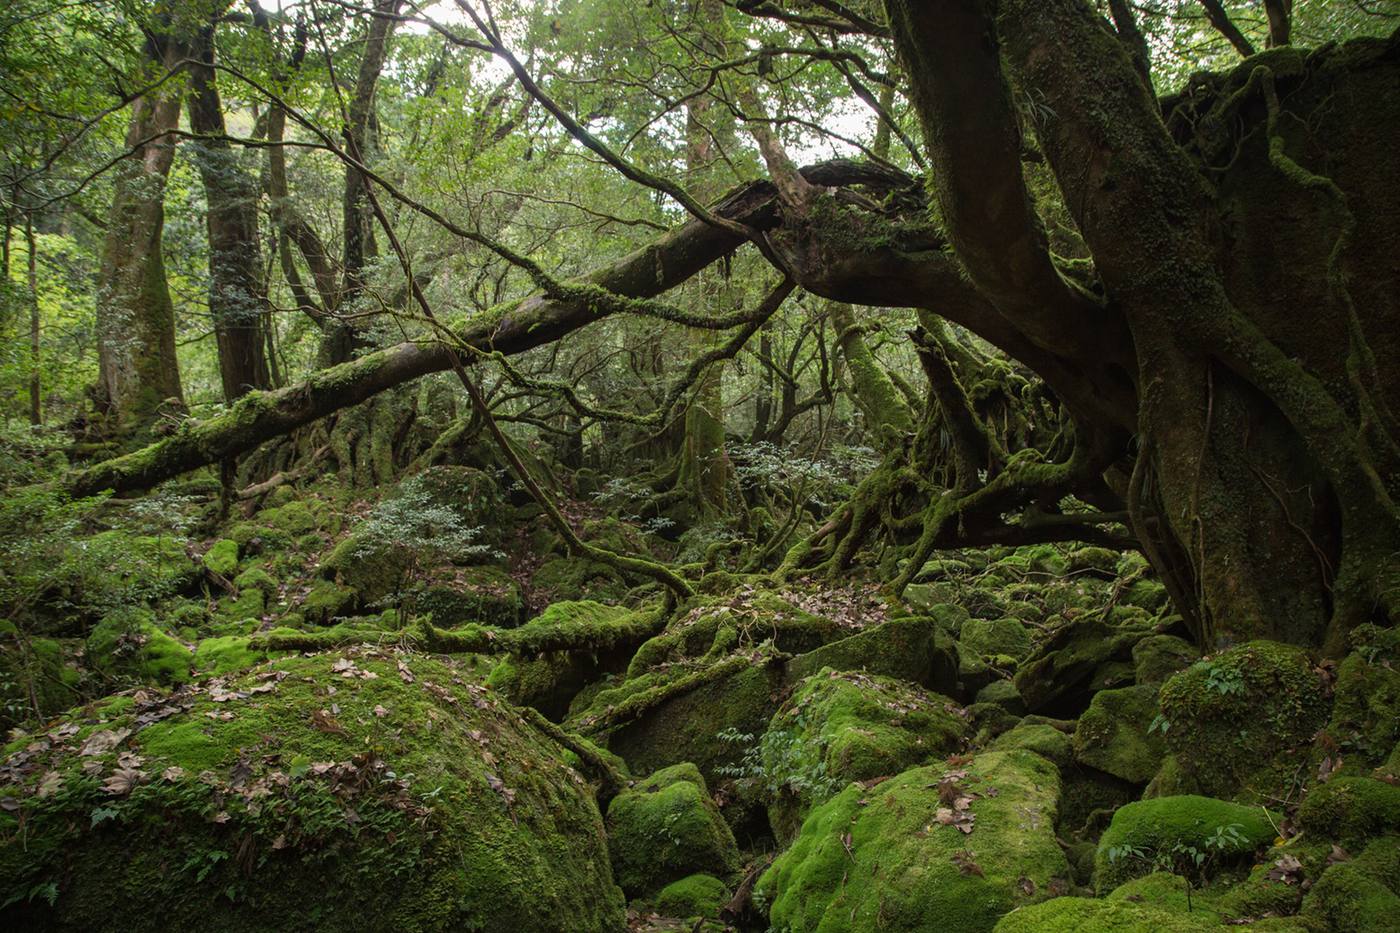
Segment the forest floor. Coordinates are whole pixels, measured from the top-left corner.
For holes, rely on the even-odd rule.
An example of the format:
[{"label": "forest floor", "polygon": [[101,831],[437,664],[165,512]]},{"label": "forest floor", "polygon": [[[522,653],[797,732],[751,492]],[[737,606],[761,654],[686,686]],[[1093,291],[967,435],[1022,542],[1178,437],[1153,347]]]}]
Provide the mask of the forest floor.
[{"label": "forest floor", "polygon": [[24,515],[37,531],[14,541],[4,574],[12,619],[0,623],[0,687],[9,742],[0,753],[0,915],[12,929],[299,929],[1168,931],[1243,925],[1269,931],[1396,930],[1400,914],[1400,638],[1395,631],[1362,626],[1342,662],[1320,662],[1301,649],[1255,641],[1201,657],[1141,556],[1091,547],[1047,546],[944,552],[920,569],[900,602],[885,599],[875,579],[789,582],[727,569],[718,536],[667,540],[579,495],[564,502],[567,516],[593,545],[686,568],[697,595],[676,604],[653,584],[570,554],[537,506],[497,477],[467,467],[437,466],[375,496],[328,481],[279,488],[221,517],[217,482],[191,478],[139,499],[69,504],[35,491],[6,499],[7,521]]}]

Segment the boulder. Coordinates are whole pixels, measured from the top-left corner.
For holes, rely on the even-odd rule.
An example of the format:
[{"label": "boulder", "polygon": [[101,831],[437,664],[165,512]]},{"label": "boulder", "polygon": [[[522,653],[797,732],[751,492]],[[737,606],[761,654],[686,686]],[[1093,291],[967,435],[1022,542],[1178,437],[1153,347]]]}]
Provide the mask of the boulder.
[{"label": "boulder", "polygon": [[870,788],[853,784],[810,813],[793,845],[777,858],[758,883],[755,895],[770,906],[770,926],[793,933],[830,929],[830,918],[839,918],[839,928],[853,933],[938,930],[951,933],[992,930],[1000,917],[1016,907],[1042,899],[1067,881],[1071,871],[1053,831],[1060,779],[1053,765],[1031,752],[985,752],[964,768],[942,766],[918,767]]},{"label": "boulder", "polygon": [[698,873],[729,876],[739,870],[739,856],[733,835],[709,795],[703,776],[693,764],[683,763],[661,770],[620,793],[611,801],[607,813],[608,842],[615,878],[627,896],[638,897],[657,892],[676,881]]},{"label": "boulder", "polygon": [[298,929],[615,931],[625,925],[623,896],[613,882],[603,824],[586,779],[565,764],[562,749],[488,689],[468,683],[455,668],[424,656],[360,651],[280,659],[233,677],[210,679],[167,695],[146,689],[82,709],[8,750],[0,774],[0,896],[10,928],[111,931],[150,928],[250,931]]},{"label": "boulder", "polygon": [[1160,769],[1166,750],[1164,736],[1153,726],[1158,714],[1155,686],[1136,686],[1096,692],[1086,713],[1079,718],[1073,741],[1075,757],[1080,762],[1135,784],[1146,784]]},{"label": "boulder", "polygon": [[1245,859],[1276,836],[1278,820],[1262,808],[1194,795],[1184,795],[1132,802],[1118,809],[1099,841],[1096,859],[1095,884],[1099,892],[1106,892],[1130,879],[1150,872],[1157,866],[1159,857],[1171,862],[1191,865],[1195,869],[1193,852],[1211,856],[1216,864]]},{"label": "boulder", "polygon": [[1327,685],[1304,650],[1272,642],[1257,641],[1234,647],[1172,676],[1160,689],[1159,704],[1166,728],[1166,741],[1183,776],[1207,795],[1226,798],[1239,796],[1251,800],[1285,799],[1297,771],[1297,757],[1328,719]]}]

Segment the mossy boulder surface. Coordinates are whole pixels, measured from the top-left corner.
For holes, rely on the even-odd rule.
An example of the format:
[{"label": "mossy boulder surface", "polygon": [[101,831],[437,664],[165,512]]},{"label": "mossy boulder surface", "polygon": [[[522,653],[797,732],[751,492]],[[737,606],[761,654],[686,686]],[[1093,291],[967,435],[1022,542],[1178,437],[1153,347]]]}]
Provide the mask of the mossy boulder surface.
[{"label": "mossy boulder surface", "polygon": [[703,776],[693,764],[683,763],[661,770],[617,795],[609,805],[607,815],[608,841],[617,882],[629,896],[643,896],[693,874],[704,873],[728,876],[739,869],[739,856],[734,837],[709,795]]},{"label": "mossy boulder surface", "polygon": [[1031,641],[1029,632],[1023,623],[1013,618],[1004,618],[991,620],[970,618],[961,627],[958,642],[960,654],[971,654],[978,657],[1006,656],[1019,661],[1031,652]]},{"label": "mossy boulder surface", "polygon": [[219,539],[212,544],[202,557],[203,566],[209,571],[227,579],[231,579],[237,574],[239,559],[239,544],[231,539]]},{"label": "mossy boulder surface", "polygon": [[1133,783],[1145,785],[1160,769],[1166,750],[1164,737],[1152,727],[1158,714],[1155,687],[1135,686],[1101,691],[1095,694],[1087,711],[1080,717],[1073,739],[1075,757],[1082,763]]},{"label": "mossy boulder surface", "polygon": [[1308,745],[1327,719],[1328,699],[1325,684],[1304,650],[1272,642],[1255,641],[1230,649],[1174,675],[1160,688],[1159,705],[1167,724],[1166,740],[1184,775],[1210,796],[1256,799],[1286,798],[1296,771],[1293,753]]},{"label": "mossy boulder surface", "polygon": [[1339,842],[1350,849],[1370,837],[1400,832],[1400,787],[1372,778],[1341,776],[1311,788],[1298,812],[1298,825],[1308,833]]},{"label": "mossy boulder surface", "polygon": [[1326,870],[1304,899],[1300,916],[1314,929],[1326,930],[1330,933],[1393,933],[1400,918],[1400,835],[1374,840],[1355,858],[1335,864]]},{"label": "mossy boulder surface", "polygon": [[658,893],[653,902],[656,910],[666,916],[689,919],[694,917],[717,918],[722,908],[730,899],[730,892],[724,882],[714,876],[701,873],[688,876],[669,884]]},{"label": "mossy boulder surface", "polygon": [[1080,897],[1061,897],[1022,908],[1003,918],[995,927],[995,933],[1192,933],[1218,927],[1218,923],[1205,918],[1174,913],[1148,904],[1124,901],[1112,901]]},{"label": "mossy boulder surface", "polygon": [[[1099,841],[1095,864],[1095,885],[1100,892],[1105,892],[1135,877],[1149,872],[1157,855],[1170,856],[1188,847],[1204,853],[1210,849],[1210,842],[1220,829],[1228,831],[1228,839],[1217,854],[1226,860],[1237,860],[1248,856],[1276,837],[1278,818],[1259,807],[1194,795],[1183,795],[1132,802],[1118,809]],[[1127,849],[1136,850],[1142,857],[1127,853]]]},{"label": "mossy boulder surface", "polygon": [[[1067,880],[1071,870],[1053,834],[1060,781],[1053,765],[1030,751],[985,752],[964,768],[918,767],[868,789],[854,784],[811,812],[794,844],[775,861],[759,882],[756,893],[770,906],[771,929],[788,933],[812,931],[987,931],[1015,907],[1041,899]],[[972,815],[968,833],[951,823]]]},{"label": "mossy boulder surface", "polygon": [[1199,658],[1199,653],[1193,645],[1184,639],[1170,635],[1161,634],[1147,636],[1133,646],[1132,654],[1137,684],[1157,684],[1164,681],[1173,674],[1189,666]]},{"label": "mossy boulder surface", "polygon": [[168,695],[143,690],[76,711],[41,734],[11,747],[0,771],[0,898],[15,929],[124,930],[151,927],[229,931],[298,929],[615,931],[623,925],[623,897],[612,881],[603,824],[586,781],[564,763],[561,749],[490,691],[468,682],[455,668],[425,656],[361,651],[280,659],[236,677],[211,679]]},{"label": "mossy boulder surface", "polygon": [[111,613],[93,629],[87,640],[86,653],[89,663],[102,674],[117,680],[167,686],[185,683],[190,679],[195,659],[190,649],[155,624],[153,614],[147,610],[131,608]]},{"label": "mossy boulder surface", "polygon": [[1332,712],[1326,732],[1340,749],[1345,767],[1373,767],[1383,763],[1400,741],[1400,628],[1383,629],[1373,625],[1361,625],[1349,635],[1354,650],[1344,658],[1337,669]]},{"label": "mossy boulder surface", "polygon": [[828,668],[804,680],[772,719],[761,743],[765,778],[777,797],[770,811],[780,839],[790,838],[808,809],[851,782],[896,775],[915,766],[958,750],[969,732],[964,710],[954,701],[905,682],[859,672],[840,672]]},{"label": "mossy boulder surface", "polygon": [[1044,723],[1029,723],[1023,722],[998,736],[987,746],[991,751],[1007,751],[1015,749],[1023,749],[1037,753],[1061,768],[1072,764],[1073,750],[1070,736],[1051,725]]}]

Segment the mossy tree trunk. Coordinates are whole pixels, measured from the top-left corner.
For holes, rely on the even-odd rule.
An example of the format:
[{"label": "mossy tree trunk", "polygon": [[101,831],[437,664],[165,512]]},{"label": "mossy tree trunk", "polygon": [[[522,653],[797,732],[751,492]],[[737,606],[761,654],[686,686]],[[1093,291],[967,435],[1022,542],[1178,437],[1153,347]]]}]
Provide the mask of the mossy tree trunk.
[{"label": "mossy tree trunk", "polygon": [[[97,399],[114,433],[132,435],[149,427],[167,402],[182,407],[183,401],[175,344],[174,312],[163,263],[164,192],[176,148],[173,134],[180,117],[180,96],[164,81],[134,100],[125,143],[129,153],[115,170],[113,199],[101,257],[97,295],[97,323],[100,372]],[[188,43],[171,34],[152,31],[147,34],[144,53],[153,75],[177,69],[190,52]]]},{"label": "mossy tree trunk", "polygon": [[200,31],[196,52],[197,65],[191,66],[190,129],[204,137],[192,144],[206,197],[206,226],[209,248],[209,306],[214,325],[224,399],[231,402],[251,390],[273,387],[266,352],[269,315],[258,235],[258,184],[244,169],[227,138],[223,111],[215,76],[215,33],[212,25]]},{"label": "mossy tree trunk", "polygon": [[[1395,501],[1400,452],[1394,415],[1400,359],[1390,335],[1400,331],[1400,271],[1386,258],[1400,245],[1393,147],[1400,100],[1399,38],[1317,59],[1284,48],[1246,62],[1237,72],[1165,102],[1166,122],[1126,47],[1084,0],[1013,0],[999,4],[958,0],[932,14],[903,0],[887,0],[888,13],[935,169],[937,200],[958,259],[1000,318],[1037,350],[1086,367],[1103,359],[1128,364],[1136,443],[1122,443],[1122,428],[1066,396],[1079,432],[1113,442],[1133,476],[1118,484],[1139,538],[1205,646],[1261,636],[1341,650],[1348,628],[1376,616],[1394,618],[1400,598],[1400,514]],[[1093,259],[1097,290],[1083,290],[1053,259],[1021,177],[1022,122],[1034,131]],[[1017,111],[1016,99],[1043,102]]]},{"label": "mossy tree trunk", "polygon": [[[723,387],[724,363],[712,363],[697,380],[686,408],[678,483],[696,519],[711,520],[724,515],[731,470],[725,447],[725,407]],[[733,119],[708,93],[699,94],[686,107],[686,160],[691,192],[704,204],[712,203],[725,189],[719,175],[725,166],[719,157],[719,140],[733,141]],[[690,13],[701,29],[697,42],[717,56],[723,52],[724,8],[717,0],[692,0]],[[710,269],[699,277],[700,304],[706,313],[723,314],[732,291],[717,269]],[[690,330],[691,357],[699,357],[713,350],[724,339],[719,332],[695,328]]]}]

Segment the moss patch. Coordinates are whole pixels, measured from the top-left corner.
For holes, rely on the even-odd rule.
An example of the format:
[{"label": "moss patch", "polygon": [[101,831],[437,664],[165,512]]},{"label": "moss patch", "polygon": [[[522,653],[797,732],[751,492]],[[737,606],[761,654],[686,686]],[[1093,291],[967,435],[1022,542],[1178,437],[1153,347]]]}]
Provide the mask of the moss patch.
[{"label": "moss patch", "polygon": [[[1221,828],[1236,827],[1239,836],[1218,851],[1225,860],[1246,857],[1275,837],[1277,818],[1272,818],[1261,808],[1193,795],[1182,795],[1129,803],[1116,811],[1108,828],[1100,839],[1096,857],[1096,886],[1099,891],[1107,891],[1132,878],[1152,871],[1151,861],[1158,855],[1171,856],[1177,847],[1190,847],[1206,853],[1210,848],[1209,841]],[[1121,852],[1126,846],[1138,850],[1146,860]]]},{"label": "moss patch", "polygon": [[[3,794],[19,806],[0,813],[0,898],[18,898],[9,918],[28,928],[119,930],[147,926],[153,916],[172,929],[277,930],[292,928],[617,930],[624,924],[622,895],[612,882],[601,818],[583,778],[564,764],[559,748],[486,689],[466,683],[454,669],[424,656],[352,652],[277,660],[239,677],[212,680],[169,696],[138,694],[130,705],[81,711],[8,755]],[[55,902],[28,897],[33,890],[52,890]]]},{"label": "moss patch", "polygon": [[731,875],[739,868],[739,857],[733,835],[709,795],[704,779],[693,764],[683,763],[661,770],[613,798],[607,812],[607,833],[616,881],[629,896],[647,895],[693,873]]},{"label": "moss patch", "polygon": [[[1031,752],[985,752],[967,767],[950,773],[946,767],[916,768],[869,789],[854,784],[812,812],[791,848],[780,856],[760,880],[756,893],[770,905],[772,929],[794,933],[837,928],[855,931],[988,931],[1011,909],[1047,896],[1053,884],[1062,884],[1071,872],[1052,831],[1060,780],[1053,765]],[[959,789],[979,795],[968,806],[975,819],[971,834],[939,822],[940,782],[949,781]]]},{"label": "moss patch", "polygon": [[1087,711],[1080,717],[1073,739],[1075,757],[1082,763],[1133,783],[1145,785],[1160,769],[1166,748],[1162,735],[1152,727],[1157,715],[1156,687],[1136,686],[1100,691],[1095,694]]}]

